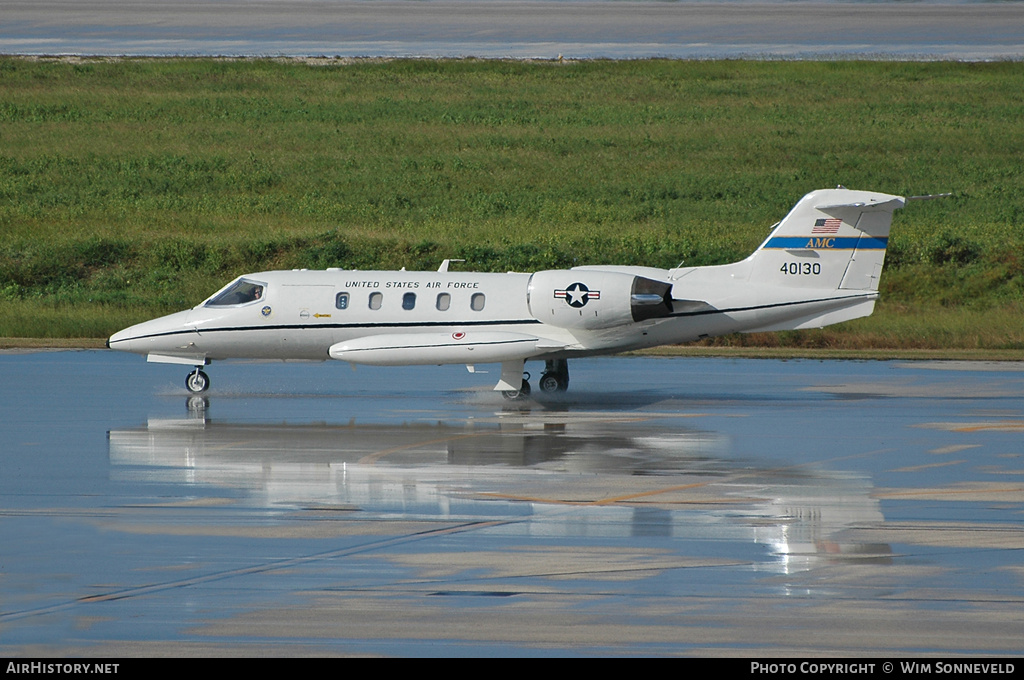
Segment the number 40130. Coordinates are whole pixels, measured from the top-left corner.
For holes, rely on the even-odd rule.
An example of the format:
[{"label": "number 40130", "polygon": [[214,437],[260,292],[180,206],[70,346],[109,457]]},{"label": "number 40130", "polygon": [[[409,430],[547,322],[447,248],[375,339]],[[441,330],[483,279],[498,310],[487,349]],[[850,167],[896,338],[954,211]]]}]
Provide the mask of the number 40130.
[{"label": "number 40130", "polygon": [[783,274],[792,275],[821,275],[821,267],[820,263],[799,262],[790,262],[783,264],[780,270]]}]

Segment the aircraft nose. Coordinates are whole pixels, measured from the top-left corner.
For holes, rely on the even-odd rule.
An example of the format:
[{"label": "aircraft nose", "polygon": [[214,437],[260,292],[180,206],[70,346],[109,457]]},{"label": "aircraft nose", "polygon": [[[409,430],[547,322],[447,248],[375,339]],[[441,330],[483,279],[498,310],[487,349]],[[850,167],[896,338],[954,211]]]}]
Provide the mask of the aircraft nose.
[{"label": "aircraft nose", "polygon": [[195,330],[187,322],[190,309],[138,324],[122,330],[109,337],[106,344],[110,349],[138,353],[149,353],[182,350],[182,337]]},{"label": "aircraft nose", "polygon": [[131,351],[132,339],[134,332],[138,327],[138,325],[117,332],[108,338],[105,343],[107,348],[110,349],[125,351]]}]

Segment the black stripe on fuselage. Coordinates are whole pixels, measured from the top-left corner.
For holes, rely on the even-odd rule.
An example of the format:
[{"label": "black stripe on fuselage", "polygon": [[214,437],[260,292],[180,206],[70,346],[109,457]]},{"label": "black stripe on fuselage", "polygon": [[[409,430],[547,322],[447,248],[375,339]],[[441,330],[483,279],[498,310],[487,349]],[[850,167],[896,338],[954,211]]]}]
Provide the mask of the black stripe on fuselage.
[{"label": "black stripe on fuselage", "polygon": [[874,292],[869,294],[823,298],[818,299],[775,303],[743,307],[738,307],[723,309],[712,309],[673,313],[664,318],[678,318],[695,317],[709,315],[762,310],[828,302],[835,302],[851,300],[860,300],[877,298],[878,294]]},{"label": "black stripe on fuselage", "polygon": [[[346,329],[426,328],[441,327],[482,326],[506,326],[543,324],[538,319],[521,320],[471,321],[365,323],[339,324],[281,324],[262,326],[241,326],[178,330],[137,336],[125,339],[131,341],[143,339],[197,333],[236,332],[273,330]],[[828,302],[851,301],[875,298],[879,295],[874,292],[869,294],[824,298],[721,309],[713,309],[673,313],[663,318],[682,318],[770,309]]]},{"label": "black stripe on fuselage", "polygon": [[529,325],[541,324],[539,320],[533,319],[522,320],[472,321],[418,322],[391,322],[338,324],[334,323],[312,324],[281,324],[258,326],[238,326],[186,329],[134,336],[126,340],[139,340],[143,339],[196,333],[233,332],[275,330],[345,329],[374,328],[420,328],[443,327],[486,326]]}]

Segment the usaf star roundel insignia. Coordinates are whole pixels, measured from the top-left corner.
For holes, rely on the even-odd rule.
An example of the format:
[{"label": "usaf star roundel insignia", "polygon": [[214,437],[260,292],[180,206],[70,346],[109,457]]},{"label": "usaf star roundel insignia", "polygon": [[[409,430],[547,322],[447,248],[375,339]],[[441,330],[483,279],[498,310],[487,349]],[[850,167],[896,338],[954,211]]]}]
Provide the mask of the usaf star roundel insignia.
[{"label": "usaf star roundel insignia", "polygon": [[565,299],[568,305],[575,308],[581,308],[585,306],[589,300],[595,300],[600,298],[600,291],[592,291],[583,283],[577,282],[572,284],[563,290],[554,290],[554,297],[560,299]]}]

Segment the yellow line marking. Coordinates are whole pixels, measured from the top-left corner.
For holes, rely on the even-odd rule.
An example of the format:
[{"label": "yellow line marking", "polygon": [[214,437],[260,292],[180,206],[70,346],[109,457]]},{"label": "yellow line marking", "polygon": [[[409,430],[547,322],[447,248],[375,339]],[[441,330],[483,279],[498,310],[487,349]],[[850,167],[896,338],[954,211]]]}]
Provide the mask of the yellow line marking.
[{"label": "yellow line marking", "polygon": [[1013,432],[1020,431],[1024,431],[1024,421],[1005,421],[1001,422],[980,423],[972,426],[955,427],[951,431],[962,432],[997,431],[1008,431]]},{"label": "yellow line marking", "polygon": [[615,497],[593,502],[593,505],[602,505],[633,500],[646,497],[679,491],[692,489],[707,486],[710,482],[700,482],[684,485],[680,485],[644,492]]},{"label": "yellow line marking", "polygon": [[479,432],[462,435],[445,437],[432,440],[423,441],[394,447],[369,454],[356,461],[361,464],[372,464],[378,461],[382,458],[393,453],[446,442],[482,436],[492,433],[489,432]]},{"label": "yellow line marking", "polygon": [[1006,493],[1009,492],[1020,492],[1024,491],[1024,487],[1011,487],[1007,488],[983,489],[980,488],[964,489],[930,489],[911,491],[901,491],[884,493],[880,492],[871,494],[875,498],[890,498],[908,496],[947,495],[980,494]]},{"label": "yellow line marking", "polygon": [[[648,497],[709,486],[713,484],[723,484],[734,483],[738,480],[766,474],[776,474],[784,471],[826,463],[877,455],[891,451],[891,449],[883,449],[857,454],[853,454],[822,461],[811,461],[753,472],[741,472],[727,478],[689,484],[673,486],[632,494],[598,500],[581,500],[577,501],[521,496],[489,492],[477,494],[480,496],[499,499],[560,505],[598,506],[626,502]],[[715,499],[702,499],[698,501],[676,501],[671,504],[694,504],[742,502],[742,499],[729,500]]]},{"label": "yellow line marking", "polygon": [[936,463],[926,464],[901,468],[893,469],[892,472],[914,472],[927,469],[944,467],[962,464],[968,462],[965,460],[957,460],[955,461],[951,461]]}]

